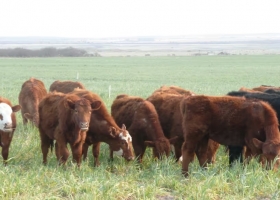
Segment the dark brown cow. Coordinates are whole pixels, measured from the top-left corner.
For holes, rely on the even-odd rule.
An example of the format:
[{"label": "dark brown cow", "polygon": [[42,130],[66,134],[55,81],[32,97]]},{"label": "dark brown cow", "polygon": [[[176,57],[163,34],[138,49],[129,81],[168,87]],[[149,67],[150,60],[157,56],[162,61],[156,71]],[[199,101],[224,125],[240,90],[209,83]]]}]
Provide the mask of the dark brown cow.
[{"label": "dark brown cow", "polygon": [[81,162],[82,150],[82,146],[86,138],[86,133],[88,130],[92,111],[100,108],[101,102],[97,100],[93,102],[91,102],[74,94],[66,94],[54,92],[49,94],[40,102],[39,107],[39,128],[41,141],[41,145],[43,156],[43,163],[46,164],[47,160],[48,149],[50,148],[54,140],[56,140],[55,149],[57,158],[62,165],[66,162],[69,155],[67,145],[69,142],[72,152],[73,158],[77,163],[78,167]]},{"label": "dark brown cow", "polygon": [[23,124],[25,124],[29,121],[38,128],[39,120],[38,106],[41,100],[47,95],[47,91],[43,82],[39,80],[34,78],[30,78],[30,79],[24,82],[22,86],[21,90],[19,94],[19,103],[21,107],[21,111],[23,122]]},{"label": "dark brown cow", "polygon": [[85,87],[82,83],[78,82],[70,81],[60,81],[58,80],[54,82],[50,85],[49,91],[51,92],[55,91],[64,93],[68,93],[73,91],[73,90],[77,88],[81,89],[85,89]]},{"label": "dark brown cow", "polygon": [[5,165],[7,162],[9,151],[10,143],[11,143],[13,136],[13,134],[16,128],[16,119],[15,112],[19,111],[21,109],[20,105],[18,105],[12,106],[11,102],[7,99],[2,97],[0,97],[0,145],[2,148],[2,155]]},{"label": "dark brown cow", "polygon": [[87,135],[85,143],[83,149],[84,160],[87,156],[88,148],[91,143],[93,146],[92,151],[94,158],[94,166],[99,166],[99,160],[100,142],[104,142],[108,144],[110,148],[110,158],[113,159],[113,153],[120,156],[124,157],[125,159],[129,161],[134,159],[134,153],[132,145],[132,139],[129,133],[126,129],[125,125],[122,125],[122,129],[118,126],[113,118],[109,113],[106,108],[105,104],[100,97],[96,94],[87,90],[82,90],[78,89],[73,91],[72,93],[85,98],[92,102],[97,100],[101,101],[101,105],[99,109],[93,111],[91,115],[91,121]]},{"label": "dark brown cow", "polygon": [[[157,111],[162,128],[164,133],[167,138],[172,138],[176,136],[179,137],[174,144],[175,154],[177,162],[182,155],[181,148],[184,141],[183,131],[182,126],[182,116],[180,112],[180,103],[184,96],[179,94],[170,94],[166,91],[165,93],[154,93],[146,99],[154,105]],[[207,154],[208,162],[211,163],[215,161],[215,157],[219,144],[209,139],[209,142]],[[200,151],[198,148],[196,153],[200,155]]]},{"label": "dark brown cow", "polygon": [[157,113],[152,103],[143,99],[144,98],[130,96],[126,95],[119,95],[113,102],[111,108],[111,113],[115,120],[118,125],[125,124],[128,128],[129,133],[132,137],[133,141],[132,141],[135,154],[140,162],[142,162],[142,159],[145,152],[146,146],[152,147],[154,150],[154,157],[160,158],[164,155],[169,156],[171,150],[170,143],[176,140],[177,137],[169,140],[165,137],[160,124]]},{"label": "dark brown cow", "polygon": [[[269,104],[258,100],[248,100],[242,97],[233,97],[227,96],[221,97],[201,96],[190,96],[185,98],[181,101],[180,108],[183,118],[183,128],[185,139],[185,141],[182,147],[183,160],[182,169],[183,174],[188,175],[188,171],[189,163],[193,161],[196,148],[199,146],[202,152],[207,150],[207,145],[208,139],[212,139],[224,145],[242,146],[246,145],[250,150],[254,156],[261,155],[261,163],[266,162],[271,163],[276,156],[280,156],[280,136],[278,128],[278,120],[275,112]],[[207,159],[203,152],[198,158],[200,165],[203,167]],[[273,167],[278,168],[280,163],[279,159]]]}]

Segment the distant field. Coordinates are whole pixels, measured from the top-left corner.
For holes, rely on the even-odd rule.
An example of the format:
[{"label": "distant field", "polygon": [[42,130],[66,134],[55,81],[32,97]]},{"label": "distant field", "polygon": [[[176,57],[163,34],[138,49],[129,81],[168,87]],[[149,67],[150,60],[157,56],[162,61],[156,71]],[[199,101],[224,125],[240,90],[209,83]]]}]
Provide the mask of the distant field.
[{"label": "distant field", "polygon": [[[42,156],[38,130],[30,126],[23,127],[21,116],[17,113],[18,124],[10,150],[8,167],[0,166],[1,187],[0,194],[0,199],[130,199],[158,199],[162,200],[177,199],[280,199],[280,172],[264,171],[255,160],[243,169],[237,164],[232,170],[227,169],[228,159],[222,147],[218,153],[216,164],[209,166],[209,170],[201,170],[196,162],[191,165],[191,176],[186,179],[181,176],[181,166],[171,158],[165,160],[161,162],[152,160],[150,149],[144,157],[143,166],[138,166],[137,162],[127,163],[122,159],[116,158],[112,164],[108,162],[109,152],[106,144],[102,144],[101,160],[101,166],[93,169],[93,158],[90,152],[88,160],[78,170],[69,158],[66,169],[57,166],[54,154],[50,154],[47,166],[42,166]],[[100,95],[109,109],[116,95],[125,93],[146,98],[156,89],[163,85],[176,85],[192,91],[197,94],[218,95],[225,95],[228,91],[237,90],[243,86],[248,88],[258,86],[262,84],[280,86],[280,55],[240,56],[234,56],[158,57],[113,57],[77,58],[0,58],[1,77],[0,82],[0,95],[11,100],[13,104],[18,104],[18,96],[22,83],[31,77],[37,78],[43,81],[48,89],[51,83],[56,80],[67,80],[80,81],[90,90]],[[111,91],[109,95],[109,87],[111,87]]]}]

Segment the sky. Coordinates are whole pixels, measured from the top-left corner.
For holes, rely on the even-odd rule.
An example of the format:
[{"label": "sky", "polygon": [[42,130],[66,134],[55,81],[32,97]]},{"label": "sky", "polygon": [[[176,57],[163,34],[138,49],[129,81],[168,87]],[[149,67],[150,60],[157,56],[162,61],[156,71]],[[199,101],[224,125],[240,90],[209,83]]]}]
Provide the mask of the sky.
[{"label": "sky", "polygon": [[0,37],[5,36],[11,37],[18,36],[69,37],[101,38],[108,37],[162,36],[206,35],[219,34],[248,34],[271,33],[280,33],[280,0],[75,0],[0,0]]}]

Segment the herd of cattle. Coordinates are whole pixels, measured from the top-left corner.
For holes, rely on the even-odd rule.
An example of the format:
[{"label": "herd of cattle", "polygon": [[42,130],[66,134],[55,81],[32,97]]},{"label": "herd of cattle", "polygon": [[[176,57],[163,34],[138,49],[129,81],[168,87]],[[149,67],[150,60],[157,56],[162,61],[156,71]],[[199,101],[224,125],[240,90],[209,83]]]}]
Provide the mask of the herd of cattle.
[{"label": "herd of cattle", "polygon": [[29,121],[39,129],[44,164],[46,164],[48,151],[54,148],[57,159],[63,165],[69,157],[68,143],[71,149],[73,160],[80,166],[82,159],[87,157],[88,148],[92,145],[92,151],[95,166],[99,165],[100,142],[108,143],[110,150],[110,156],[112,160],[114,154],[124,157],[128,162],[136,157],[138,161],[142,162],[146,147],[152,147],[154,158],[161,158],[169,155],[173,148],[177,162],[182,159],[182,172],[187,177],[189,165],[196,155],[201,166],[215,162],[216,153],[220,144],[228,147],[230,165],[236,160],[243,162],[244,155],[247,162],[251,157],[259,156],[260,162],[266,166],[276,169],[280,166],[280,143],[279,122],[277,117],[280,113],[280,87],[262,86],[251,89],[242,88],[238,91],[231,92],[224,96],[213,96],[197,95],[192,92],[176,86],[163,86],[156,90],[146,99],[139,97],[123,94],[116,97],[111,106],[111,115],[107,110],[105,104],[98,95],[86,89],[80,82],[64,81],[56,81],[52,83],[48,93],[43,82],[35,78],[31,78],[23,83],[19,96],[19,105],[13,106],[8,99],[0,96],[0,145],[2,149],[2,155],[5,165],[8,158],[9,148],[16,126],[15,112],[21,110],[23,125]]}]

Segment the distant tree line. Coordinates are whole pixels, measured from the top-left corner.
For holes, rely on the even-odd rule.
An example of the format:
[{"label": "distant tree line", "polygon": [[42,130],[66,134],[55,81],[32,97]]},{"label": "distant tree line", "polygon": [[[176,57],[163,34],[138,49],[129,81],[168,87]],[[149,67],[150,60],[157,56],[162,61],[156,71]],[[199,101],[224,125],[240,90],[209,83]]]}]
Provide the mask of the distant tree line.
[{"label": "distant tree line", "polygon": [[80,57],[97,56],[101,56],[97,53],[91,54],[86,53],[88,52],[82,49],[73,48],[71,47],[59,49],[52,47],[46,47],[48,48],[44,48],[35,50],[26,49],[22,48],[6,49],[0,49],[0,57]]}]

